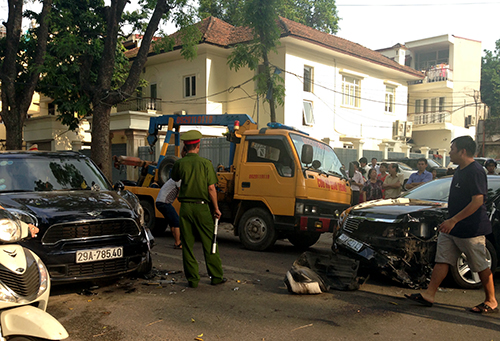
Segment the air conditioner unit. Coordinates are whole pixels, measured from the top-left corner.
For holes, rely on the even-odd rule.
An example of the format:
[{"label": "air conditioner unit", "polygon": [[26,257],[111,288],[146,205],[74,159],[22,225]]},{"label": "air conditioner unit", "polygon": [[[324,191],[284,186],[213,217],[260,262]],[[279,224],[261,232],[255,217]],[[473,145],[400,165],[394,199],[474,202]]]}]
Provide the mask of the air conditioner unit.
[{"label": "air conditioner unit", "polygon": [[396,120],[393,124],[393,137],[404,137],[405,135],[405,121]]},{"label": "air conditioner unit", "polygon": [[467,128],[471,127],[476,125],[476,121],[475,116],[470,115],[465,117],[464,127]]},{"label": "air conditioner unit", "polygon": [[411,138],[412,136],[412,130],[413,122],[406,122],[405,137],[407,138]]}]

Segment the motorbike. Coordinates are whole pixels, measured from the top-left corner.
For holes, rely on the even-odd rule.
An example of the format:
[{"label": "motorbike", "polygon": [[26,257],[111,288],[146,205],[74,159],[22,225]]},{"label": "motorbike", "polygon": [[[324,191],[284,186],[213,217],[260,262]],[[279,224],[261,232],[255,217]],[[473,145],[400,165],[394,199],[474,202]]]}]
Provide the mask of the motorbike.
[{"label": "motorbike", "polygon": [[0,209],[0,341],[62,340],[68,337],[67,331],[56,319],[46,312],[50,291],[50,280],[48,270],[39,257],[32,251],[17,244],[23,239],[31,237],[30,228],[37,229],[37,218],[23,211],[12,209]]}]

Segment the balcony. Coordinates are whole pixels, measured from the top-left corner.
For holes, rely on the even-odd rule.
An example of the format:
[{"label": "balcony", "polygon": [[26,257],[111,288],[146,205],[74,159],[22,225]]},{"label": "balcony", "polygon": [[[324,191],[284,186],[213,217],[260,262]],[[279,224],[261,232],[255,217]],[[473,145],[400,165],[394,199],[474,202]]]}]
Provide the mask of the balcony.
[{"label": "balcony", "polygon": [[136,98],[129,99],[117,105],[117,112],[128,111],[137,111],[141,112],[156,111],[162,111],[161,105],[162,101],[161,98],[144,97],[140,97]]},{"label": "balcony", "polygon": [[409,120],[412,121],[414,126],[416,127],[416,126],[440,123],[445,123],[450,122],[449,116],[450,118],[450,116],[448,112],[434,112],[430,113],[426,113],[414,114],[409,117]]},{"label": "balcony", "polygon": [[425,75],[424,79],[409,82],[409,85],[421,84],[438,82],[447,81],[452,81],[453,71],[449,67],[449,65],[444,64],[440,64],[423,71]]}]

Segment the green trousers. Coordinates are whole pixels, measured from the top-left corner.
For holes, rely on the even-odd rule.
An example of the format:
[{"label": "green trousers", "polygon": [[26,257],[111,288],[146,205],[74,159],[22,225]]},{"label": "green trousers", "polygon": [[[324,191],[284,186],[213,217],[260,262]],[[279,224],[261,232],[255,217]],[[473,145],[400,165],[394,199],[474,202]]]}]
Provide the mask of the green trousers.
[{"label": "green trousers", "polygon": [[207,272],[211,278],[211,283],[214,284],[220,283],[223,279],[223,272],[218,247],[216,249],[216,253],[211,254],[211,252],[214,230],[214,221],[208,204],[199,204],[182,202],[180,210],[180,225],[182,248],[184,273],[188,282],[191,287],[197,287],[200,279],[198,263],[194,255],[193,249],[195,238],[194,232],[197,231],[200,237],[203,249]]}]

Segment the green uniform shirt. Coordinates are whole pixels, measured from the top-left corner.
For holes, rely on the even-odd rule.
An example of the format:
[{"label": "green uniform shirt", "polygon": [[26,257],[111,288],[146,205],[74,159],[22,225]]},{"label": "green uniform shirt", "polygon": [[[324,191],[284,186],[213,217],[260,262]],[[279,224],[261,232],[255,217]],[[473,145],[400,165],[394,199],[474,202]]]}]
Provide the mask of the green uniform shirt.
[{"label": "green uniform shirt", "polygon": [[215,171],[211,162],[195,153],[188,153],[185,157],[176,161],[172,169],[171,177],[174,181],[178,181],[182,179],[182,181],[178,197],[179,201],[188,200],[201,200],[210,201],[208,186],[212,185],[217,183],[217,177]]}]

